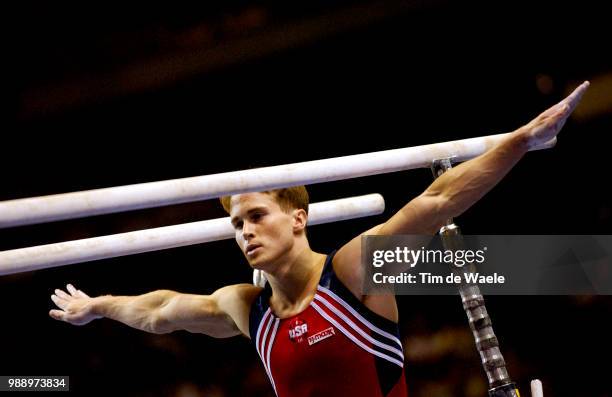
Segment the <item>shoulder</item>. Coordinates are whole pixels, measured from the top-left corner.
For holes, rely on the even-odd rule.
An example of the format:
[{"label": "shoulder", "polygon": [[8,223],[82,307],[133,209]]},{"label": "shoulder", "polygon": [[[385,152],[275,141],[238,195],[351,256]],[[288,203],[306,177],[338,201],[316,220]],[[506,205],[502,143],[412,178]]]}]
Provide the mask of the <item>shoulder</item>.
[{"label": "shoulder", "polygon": [[378,235],[384,224],[380,224],[359,235],[340,248],[335,255],[332,262],[333,269],[338,279],[354,297],[368,309],[377,315],[394,322],[398,322],[398,317],[397,306],[395,296],[391,294],[385,295],[375,295],[369,296],[363,294],[363,287],[365,272],[361,262],[362,242],[362,237],[366,235]]},{"label": "shoulder", "polygon": [[254,298],[263,288],[250,284],[244,283],[242,284],[235,284],[223,287],[214,292],[212,296],[223,297],[229,297],[241,299],[247,299]]},{"label": "shoulder", "polygon": [[244,283],[246,284],[236,284],[223,287],[215,291],[211,296],[216,300],[219,305],[223,307],[242,305],[247,304],[248,306],[263,289],[260,287]]},{"label": "shoulder", "polygon": [[365,272],[361,265],[362,236],[369,235],[376,235],[385,224],[380,224],[357,236],[339,249],[334,256],[333,261],[333,268],[338,278],[356,297],[361,298],[362,292],[362,288]]},{"label": "shoulder", "polygon": [[214,297],[220,310],[228,314],[234,321],[242,333],[247,336],[249,335],[249,317],[250,309],[252,304],[263,289],[260,287],[249,284],[236,284],[221,288],[213,293],[212,297]]}]

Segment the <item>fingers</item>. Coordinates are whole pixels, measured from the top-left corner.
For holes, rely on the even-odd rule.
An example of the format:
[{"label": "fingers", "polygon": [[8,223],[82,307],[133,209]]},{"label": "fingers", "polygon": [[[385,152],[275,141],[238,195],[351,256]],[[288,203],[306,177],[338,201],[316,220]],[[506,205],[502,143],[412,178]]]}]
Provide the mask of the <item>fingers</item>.
[{"label": "fingers", "polygon": [[56,295],[51,295],[51,298],[52,300],[59,308],[64,310],[67,306],[68,302],[65,300],[61,298]]},{"label": "fingers", "polygon": [[536,119],[545,123],[545,125],[553,131],[555,135],[562,129],[570,115],[577,106],[585,92],[589,86],[589,82],[586,81],[579,86],[568,96],[560,102],[547,110]]},{"label": "fingers", "polygon": [[561,113],[562,118],[558,128],[560,130],[569,116],[574,110],[577,106],[590,84],[587,80],[578,87],[567,97],[561,102],[563,105],[563,109]]},{"label": "fingers", "polygon": [[570,113],[570,108],[568,104],[564,102],[562,102],[556,105],[555,106],[556,108],[555,112],[553,112],[546,118],[544,120],[549,123],[567,119],[567,118],[571,112]]},{"label": "fingers", "polygon": [[570,109],[569,112],[570,114],[574,110],[580,101],[590,84],[588,81],[585,81],[572,92],[569,96],[565,98],[563,102],[567,103]]},{"label": "fingers", "polygon": [[77,295],[77,291],[75,287],[71,284],[67,284],[67,289],[73,297]]},{"label": "fingers", "polygon": [[51,318],[55,319],[56,320],[65,321],[64,319],[64,315],[65,313],[63,311],[55,309],[51,310],[50,310],[49,314]]},{"label": "fingers", "polygon": [[568,116],[572,113],[577,106],[590,84],[587,80],[579,86],[569,95],[561,101],[545,111],[539,117],[549,117],[554,115],[561,111],[565,104],[568,106],[568,109],[563,111]]},{"label": "fingers", "polygon": [[65,300],[69,300],[73,298],[61,289],[55,289],[55,295]]},{"label": "fingers", "polygon": [[543,393],[542,384],[540,380],[536,379],[531,381],[531,397],[543,397]]},{"label": "fingers", "polygon": [[81,290],[77,290],[72,284],[67,284],[67,289],[73,297],[86,298],[90,298],[89,296],[82,291]]},{"label": "fingers", "polygon": [[[54,319],[70,323],[76,325],[80,325],[78,316],[75,316],[75,310],[78,310],[78,303],[75,303],[75,299],[90,299],[88,295],[81,291],[76,289],[72,284],[67,284],[66,288],[69,293],[66,292],[60,289],[55,289],[55,293],[51,295],[51,299],[60,310],[56,309],[49,310],[49,316]],[[77,304],[77,309],[73,306]]]},{"label": "fingers", "polygon": [[565,103],[565,99],[564,99],[543,112],[539,116],[540,119],[553,116],[554,115],[558,112]]}]

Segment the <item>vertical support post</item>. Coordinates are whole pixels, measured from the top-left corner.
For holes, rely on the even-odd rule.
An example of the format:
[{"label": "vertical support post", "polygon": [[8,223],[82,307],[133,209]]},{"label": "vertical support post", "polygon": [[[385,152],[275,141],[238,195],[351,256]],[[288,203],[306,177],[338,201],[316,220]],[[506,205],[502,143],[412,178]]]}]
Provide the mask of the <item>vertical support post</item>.
[{"label": "vertical support post", "polygon": [[[498,340],[494,333],[491,320],[486,309],[484,299],[478,286],[474,284],[462,283],[458,288],[475,342],[489,385],[488,397],[520,397],[519,391],[509,377],[504,359],[500,351]],[[452,218],[447,220],[447,224],[441,228],[439,232],[444,249],[452,251],[465,248],[460,229]],[[452,167],[452,158],[433,160],[431,168],[435,179]],[[467,271],[473,271],[475,265],[471,264]],[[458,268],[453,266],[453,271],[458,271]]]}]

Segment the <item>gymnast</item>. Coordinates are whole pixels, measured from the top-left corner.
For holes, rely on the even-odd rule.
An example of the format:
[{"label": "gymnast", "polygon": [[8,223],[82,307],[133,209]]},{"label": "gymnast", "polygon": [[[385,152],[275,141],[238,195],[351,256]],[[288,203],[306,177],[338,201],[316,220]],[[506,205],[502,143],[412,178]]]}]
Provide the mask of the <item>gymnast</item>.
[{"label": "gymnast", "polygon": [[[404,357],[398,329],[398,311],[394,295],[367,296],[361,293],[365,271],[361,265],[361,234],[328,255],[312,251],[306,233],[308,217],[308,194],[304,185],[262,192],[238,194],[221,198],[221,203],[230,216],[238,246],[252,268],[263,272],[267,281],[264,287],[247,284],[226,285],[209,295],[196,295],[160,290],[137,296],[106,296],[91,297],[68,283],[66,291],[57,288],[51,298],[58,308],[48,312],[52,318],[76,325],[83,325],[100,318],[109,318],[150,333],[166,333],[181,330],[222,338],[242,335],[250,339],[260,357],[273,389],[278,397],[375,396],[398,397],[407,395],[404,371]],[[449,170],[436,179],[423,193],[410,201],[387,221],[363,232],[368,235],[435,234],[447,220],[463,213],[495,186],[525,154],[529,149],[555,138],[589,86],[585,81],[566,98],[508,135],[498,144],[484,153]]]}]

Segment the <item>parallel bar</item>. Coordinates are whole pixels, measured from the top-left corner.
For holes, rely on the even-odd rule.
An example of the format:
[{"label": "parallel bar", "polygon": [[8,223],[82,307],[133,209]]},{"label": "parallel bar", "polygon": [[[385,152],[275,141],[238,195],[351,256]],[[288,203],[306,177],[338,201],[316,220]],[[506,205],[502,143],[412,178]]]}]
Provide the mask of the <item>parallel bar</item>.
[{"label": "parallel bar", "polygon": [[[503,356],[500,350],[498,340],[493,330],[491,319],[487,311],[484,300],[478,285],[467,283],[461,283],[458,288],[473,336],[476,343],[476,347],[480,355],[482,365],[488,380],[489,386],[488,397],[521,397],[515,384],[510,379]],[[447,220],[447,224],[440,229],[439,233],[445,250],[456,251],[465,249],[465,244],[460,230],[452,218]],[[435,160],[432,165],[434,180],[452,168],[451,158]],[[463,273],[476,273],[476,268],[473,263],[465,267],[452,266],[452,272],[464,280]]]},{"label": "parallel bar", "polygon": [[[76,263],[135,254],[214,241],[233,238],[235,233],[229,217],[144,230],[32,247],[4,251],[0,252],[0,276],[10,274],[55,267]],[[366,195],[317,203],[310,205],[308,225],[315,225],[380,214],[384,211],[384,198],[379,194]]]},{"label": "parallel bar", "polygon": [[[464,161],[480,155],[500,142],[506,134],[494,135],[405,148],[262,168],[155,182],[21,199],[0,202],[0,228],[54,221],[196,201],[252,191],[262,191],[297,185],[305,185],[419,168],[429,167],[434,159],[453,157],[455,161]],[[540,146],[532,150],[552,147],[556,142],[556,138]]]}]

